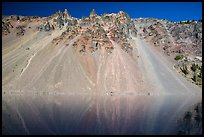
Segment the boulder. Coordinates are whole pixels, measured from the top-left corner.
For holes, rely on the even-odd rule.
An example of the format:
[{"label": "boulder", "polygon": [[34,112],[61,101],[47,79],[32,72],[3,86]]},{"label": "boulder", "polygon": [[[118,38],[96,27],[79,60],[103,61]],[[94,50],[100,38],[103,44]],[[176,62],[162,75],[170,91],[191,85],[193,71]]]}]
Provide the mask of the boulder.
[{"label": "boulder", "polygon": [[50,31],[51,27],[49,22],[46,22],[45,26],[44,27],[45,32],[46,31]]}]

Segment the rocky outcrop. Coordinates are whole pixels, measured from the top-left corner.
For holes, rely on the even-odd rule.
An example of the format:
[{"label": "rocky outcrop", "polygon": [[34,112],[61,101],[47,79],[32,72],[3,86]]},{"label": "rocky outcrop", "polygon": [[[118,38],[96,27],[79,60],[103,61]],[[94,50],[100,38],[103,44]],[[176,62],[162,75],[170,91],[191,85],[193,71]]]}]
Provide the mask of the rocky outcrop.
[{"label": "rocky outcrop", "polygon": [[25,32],[25,26],[20,26],[20,25],[16,27],[17,31],[16,35],[19,36],[23,36]]},{"label": "rocky outcrop", "polygon": [[90,14],[90,20],[94,20],[97,15],[95,12],[95,10],[93,9]]},{"label": "rocky outcrop", "polygon": [[2,34],[5,35],[9,34],[10,33],[10,29],[13,28],[13,27],[10,22],[3,22],[2,20]]},{"label": "rocky outcrop", "polygon": [[162,20],[151,18],[144,18],[139,19],[135,19],[134,21],[136,26],[138,26],[138,30],[140,31],[139,35],[153,43],[155,44],[153,45],[160,47],[165,50],[165,53],[170,55],[174,53],[179,53],[182,51],[185,53],[190,53],[197,56],[202,56],[202,49],[201,51],[202,43],[202,22],[198,21],[175,22],[173,22],[166,20]]}]

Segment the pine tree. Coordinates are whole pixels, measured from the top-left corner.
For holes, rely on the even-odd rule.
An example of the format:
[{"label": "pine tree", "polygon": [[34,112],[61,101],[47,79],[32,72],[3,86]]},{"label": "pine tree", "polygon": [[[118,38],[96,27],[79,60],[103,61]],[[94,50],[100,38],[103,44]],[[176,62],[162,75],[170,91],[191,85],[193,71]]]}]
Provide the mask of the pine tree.
[{"label": "pine tree", "polygon": [[195,71],[197,70],[198,66],[198,64],[193,63],[191,67],[192,71],[196,72]]},{"label": "pine tree", "polygon": [[183,69],[182,67],[181,70],[186,76],[189,72],[187,66],[188,65],[183,65]]}]

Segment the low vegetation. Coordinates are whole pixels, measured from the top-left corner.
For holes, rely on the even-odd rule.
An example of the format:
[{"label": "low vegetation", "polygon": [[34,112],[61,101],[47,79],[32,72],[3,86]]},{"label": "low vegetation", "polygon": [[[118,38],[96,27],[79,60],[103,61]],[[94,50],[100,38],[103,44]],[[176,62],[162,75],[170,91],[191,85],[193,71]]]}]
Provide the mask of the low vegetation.
[{"label": "low vegetation", "polygon": [[182,61],[180,62],[176,65],[175,66],[176,69],[184,75],[182,76],[185,76],[188,80],[197,85],[202,86],[202,65],[201,63],[189,62]]},{"label": "low vegetation", "polygon": [[175,60],[180,60],[184,58],[184,56],[182,55],[177,55],[175,58]]},{"label": "low vegetation", "polygon": [[198,64],[193,63],[191,67],[191,70],[195,72],[198,68]]}]

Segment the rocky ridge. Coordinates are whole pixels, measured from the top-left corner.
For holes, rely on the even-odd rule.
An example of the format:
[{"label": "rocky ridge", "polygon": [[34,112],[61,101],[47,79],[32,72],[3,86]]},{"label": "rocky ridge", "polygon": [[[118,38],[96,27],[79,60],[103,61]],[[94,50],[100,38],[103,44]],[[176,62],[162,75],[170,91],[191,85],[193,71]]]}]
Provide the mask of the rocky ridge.
[{"label": "rocky ridge", "polygon": [[[108,37],[109,37],[120,44],[122,49],[131,54],[132,48],[128,42],[130,38],[130,34],[137,36],[137,30],[136,30],[133,22],[130,18],[127,13],[121,11],[117,14],[105,14],[101,16],[97,15],[94,10],[91,12],[89,17],[82,17],[82,19],[78,19],[71,16],[65,8],[65,12],[58,11],[52,15],[48,17],[40,17],[8,16],[4,17],[2,23],[2,35],[8,35],[12,29],[16,31],[16,36],[23,36],[26,31],[26,26],[28,26],[28,23],[36,22],[40,22],[40,25],[36,26],[36,30],[41,31],[51,31],[55,29],[65,29],[65,30],[60,37],[54,39],[52,43],[59,43],[59,40],[62,40],[66,38],[71,39],[80,33],[81,34],[81,38],[79,41],[75,42],[73,46],[77,51],[82,52],[93,52],[99,49],[104,48],[109,54],[113,50],[113,46],[110,41]],[[15,28],[13,28],[13,21],[17,21],[19,25]]]}]

